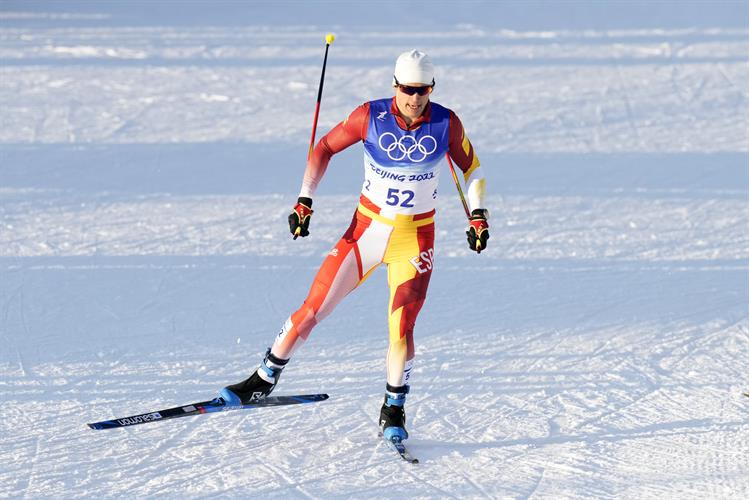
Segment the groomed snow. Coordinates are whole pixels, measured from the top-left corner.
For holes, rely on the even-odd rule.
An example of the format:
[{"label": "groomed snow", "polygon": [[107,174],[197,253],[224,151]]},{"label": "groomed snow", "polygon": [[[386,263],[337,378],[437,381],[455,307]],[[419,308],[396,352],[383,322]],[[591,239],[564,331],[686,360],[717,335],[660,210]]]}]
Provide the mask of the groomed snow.
[{"label": "groomed snow", "polygon": [[[221,2],[214,6],[159,0],[130,8],[127,2],[3,2],[0,10],[0,498],[155,497],[298,498],[748,498],[749,490],[749,325],[749,6],[744,2],[515,2],[412,3],[430,13],[413,25],[397,15],[401,2],[387,2],[365,20],[359,8],[333,2],[260,4]],[[360,145],[334,158],[316,197],[310,238],[291,240],[285,220],[301,181],[327,31],[338,35],[330,50],[318,138],[363,101],[389,95],[391,64],[401,51],[419,46],[437,63],[438,83],[432,98],[459,113],[488,177],[491,236],[488,249],[477,256],[465,246],[463,211],[447,171],[441,177],[435,274],[416,330],[417,362],[407,409],[412,451],[422,463],[406,465],[376,439],[376,421],[384,387],[387,288],[384,269],[376,273],[315,330],[282,377],[278,394],[328,392],[331,400],[312,405],[201,416],[119,430],[93,431],[85,423],[212,398],[219,388],[249,375],[289,313],[301,303],[320,261],[346,228],[356,204],[362,173]]]}]

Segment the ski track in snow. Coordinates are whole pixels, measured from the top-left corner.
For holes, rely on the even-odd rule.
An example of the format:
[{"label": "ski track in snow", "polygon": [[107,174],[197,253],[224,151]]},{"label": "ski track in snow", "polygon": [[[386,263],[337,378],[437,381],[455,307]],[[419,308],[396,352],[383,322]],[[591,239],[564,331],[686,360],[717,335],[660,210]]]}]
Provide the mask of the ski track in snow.
[{"label": "ski track in snow", "polygon": [[319,72],[322,26],[96,26],[118,14],[79,12],[2,11],[0,31],[0,156],[0,498],[154,497],[305,498],[745,498],[749,496],[747,361],[749,357],[749,65],[749,28],[510,30],[467,25],[393,33],[379,26],[339,29],[330,57],[317,138],[363,101],[387,94],[392,59],[417,43],[437,61],[439,78],[433,98],[458,112],[486,170],[492,214],[490,248],[476,256],[465,245],[463,214],[448,172],[443,172],[437,222],[436,269],[416,330],[417,359],[408,409],[411,450],[421,464],[407,465],[378,441],[376,424],[384,386],[386,278],[381,268],[320,325],[283,375],[278,394],[329,392],[332,398],[318,404],[200,416],[118,430],[92,431],[84,423],[208,399],[221,387],[249,375],[288,314],[302,301],[319,263],[343,232],[356,205],[362,167],[359,150],[334,158],[316,198],[310,238],[292,242],[284,223],[300,182]]}]

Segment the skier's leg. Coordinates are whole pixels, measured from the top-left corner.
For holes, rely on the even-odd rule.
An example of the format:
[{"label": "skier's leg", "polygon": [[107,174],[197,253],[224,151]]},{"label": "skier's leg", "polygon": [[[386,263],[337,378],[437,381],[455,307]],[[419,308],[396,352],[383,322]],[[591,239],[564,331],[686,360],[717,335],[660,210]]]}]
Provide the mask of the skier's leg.
[{"label": "skier's leg", "polygon": [[243,404],[254,399],[260,399],[268,395],[274,389],[282,371],[293,353],[306,339],[314,326],[331,312],[343,298],[368,276],[369,272],[380,263],[391,228],[375,223],[370,219],[357,212],[348,230],[326,257],[313,282],[307,297],[301,307],[288,318],[261,365],[248,379],[221,390],[220,395],[231,405]]},{"label": "skier's leg", "polygon": [[375,222],[357,212],[348,230],[327,256],[313,281],[309,292],[301,307],[288,318],[273,344],[271,352],[279,358],[288,360],[307,338],[314,326],[330,314],[345,296],[366,279],[374,268],[381,263],[387,241],[392,228]]},{"label": "skier's leg", "polygon": [[404,231],[395,231],[385,259],[388,264],[388,279],[390,290],[389,311],[389,346],[387,360],[387,383],[393,387],[408,385],[415,352],[413,336],[414,324],[424,302],[432,272],[433,258],[434,226],[431,224],[417,228],[409,234],[402,234]]},{"label": "skier's leg", "polygon": [[391,440],[404,440],[409,436],[405,428],[405,402],[409,389],[410,378],[415,352],[413,336],[414,324],[425,299],[433,266],[434,225],[430,224],[407,231],[395,230],[384,261],[388,263],[388,279],[390,287],[389,314],[389,346],[387,358],[387,378],[385,399],[380,414],[380,425],[384,438]]}]

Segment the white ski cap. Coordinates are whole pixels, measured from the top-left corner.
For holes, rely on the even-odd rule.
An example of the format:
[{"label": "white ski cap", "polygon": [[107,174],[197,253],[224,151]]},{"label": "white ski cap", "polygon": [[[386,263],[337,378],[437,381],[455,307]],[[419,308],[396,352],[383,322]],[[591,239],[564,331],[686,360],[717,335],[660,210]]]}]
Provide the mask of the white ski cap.
[{"label": "white ski cap", "polygon": [[419,50],[413,49],[413,50],[402,53],[396,61],[394,73],[393,85],[396,85],[396,79],[399,84],[420,83],[428,85],[434,83],[434,67],[429,56]]}]

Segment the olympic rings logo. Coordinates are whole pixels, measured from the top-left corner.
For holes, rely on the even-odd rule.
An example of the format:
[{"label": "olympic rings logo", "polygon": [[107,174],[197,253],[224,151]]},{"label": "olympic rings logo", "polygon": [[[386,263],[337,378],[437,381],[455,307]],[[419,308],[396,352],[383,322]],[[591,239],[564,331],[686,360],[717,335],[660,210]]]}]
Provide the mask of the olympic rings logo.
[{"label": "olympic rings logo", "polygon": [[436,151],[437,147],[437,142],[435,138],[429,135],[424,135],[417,141],[413,136],[405,135],[398,139],[392,132],[386,132],[379,136],[379,145],[382,150],[386,152],[389,158],[394,161],[400,161],[406,158],[410,161],[417,163],[424,161],[428,156]]}]

